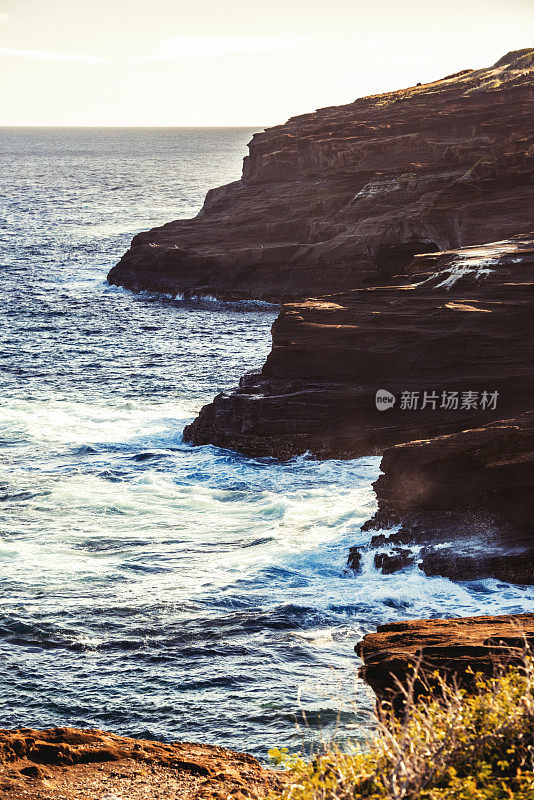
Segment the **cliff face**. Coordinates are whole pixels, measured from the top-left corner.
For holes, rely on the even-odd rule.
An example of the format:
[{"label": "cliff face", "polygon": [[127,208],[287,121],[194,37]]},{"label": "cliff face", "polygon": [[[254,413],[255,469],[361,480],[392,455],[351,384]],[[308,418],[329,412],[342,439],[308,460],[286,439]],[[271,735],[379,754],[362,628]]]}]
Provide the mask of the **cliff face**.
[{"label": "cliff face", "polygon": [[[378,512],[368,524],[367,528],[401,527],[390,535],[377,534],[371,540],[376,566],[388,573],[417,562],[427,575],[439,575],[462,580],[492,577],[520,584],[534,584],[534,543],[533,530],[534,510],[534,412],[471,430],[409,443],[386,450],[382,461],[383,474],[375,484],[378,501]],[[357,547],[351,554],[351,561],[358,566],[360,558]]]},{"label": "cliff face", "polygon": [[[236,391],[219,395],[185,431],[185,439],[196,444],[212,443],[257,456],[290,457],[308,450],[322,458],[347,458],[379,453],[391,445],[474,428],[499,419],[510,419],[529,408],[534,387],[534,349],[532,337],[534,258],[534,236],[521,236],[486,246],[416,257],[410,270],[414,273],[409,283],[362,289],[284,306],[273,328],[273,348],[261,372],[246,375]],[[376,392],[382,388],[396,397],[393,408],[376,408]]]},{"label": "cliff face", "polygon": [[[437,671],[447,681],[453,681],[467,689],[477,671],[491,677],[500,666],[520,662],[527,642],[534,642],[534,614],[520,614],[513,616],[485,616],[454,619],[419,620],[394,623],[379,626],[376,633],[369,634],[354,648],[365,663],[359,673],[371,687],[380,701],[391,701],[399,708],[403,705],[398,683],[407,686],[413,666],[419,665],[421,675],[432,684],[433,672]],[[423,691],[422,684],[415,684],[415,693]]]},{"label": "cliff face", "polygon": [[[277,300],[290,298],[273,327],[273,349],[261,372],[247,374],[235,391],[218,395],[183,432],[186,442],[218,445],[253,455],[285,459],[309,450],[320,458],[348,458],[384,452],[385,477],[377,484],[379,508],[375,526],[403,525],[393,538],[374,537],[376,567],[389,572],[417,562],[426,571],[459,578],[492,575],[517,582],[534,582],[530,492],[532,473],[531,400],[534,388],[533,308],[534,242],[531,213],[534,206],[534,50],[510,53],[488,70],[465,71],[437,82],[303,115],[253,137],[240,181],[210,192],[200,216],[137,235],[128,252],[107,279],[130,288]],[[478,525],[486,552],[475,557],[459,544],[469,530],[471,547]],[[352,563],[356,568],[361,554],[353,552]]]},{"label": "cliff face", "polygon": [[227,298],[260,298],[279,301],[344,290],[385,281],[411,261],[414,254],[448,249],[504,238],[531,229],[534,194],[533,51],[518,51],[507,56],[488,69],[462,72],[433,83],[361,99],[345,106],[320,109],[253,136],[240,181],[209,191],[202,212],[194,220],[179,220],[136,236],[130,249],[108,276],[108,282],[130,288],[197,294],[208,293]]}]

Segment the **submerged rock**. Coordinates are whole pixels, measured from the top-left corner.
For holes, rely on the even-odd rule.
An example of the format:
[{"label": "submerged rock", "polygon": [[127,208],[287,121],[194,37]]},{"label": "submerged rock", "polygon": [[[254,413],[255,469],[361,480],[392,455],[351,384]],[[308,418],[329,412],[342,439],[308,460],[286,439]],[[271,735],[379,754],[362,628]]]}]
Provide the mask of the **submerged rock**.
[{"label": "submerged rock", "polygon": [[[434,670],[449,682],[453,681],[469,690],[476,672],[490,677],[503,666],[521,662],[527,642],[534,643],[534,614],[517,614],[519,615],[466,617],[455,619],[416,620],[387,624],[378,627],[377,632],[366,635],[356,646],[355,650],[365,663],[359,673],[371,687],[380,701],[392,701],[395,707],[401,708],[403,702],[399,684],[406,686],[413,673],[413,667],[418,666],[423,679],[432,686]],[[419,682],[414,686],[416,695],[426,689],[423,683]]]},{"label": "submerged rock", "polygon": [[467,246],[510,236],[531,229],[534,198],[534,113],[532,107],[533,50],[510,53],[489,69],[467,70],[434,82],[360,99],[347,105],[320,109],[254,135],[244,161],[242,179],[209,192],[199,216],[192,220],[178,220],[135,236],[129,251],[109,273],[108,282],[129,288],[279,301],[296,299],[387,281],[403,270],[415,254]]}]

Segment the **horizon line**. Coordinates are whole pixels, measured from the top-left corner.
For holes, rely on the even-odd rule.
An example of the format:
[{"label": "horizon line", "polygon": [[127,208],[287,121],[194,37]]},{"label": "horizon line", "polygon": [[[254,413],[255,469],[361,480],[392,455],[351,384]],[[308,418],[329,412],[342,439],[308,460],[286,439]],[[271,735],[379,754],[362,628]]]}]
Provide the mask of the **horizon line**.
[{"label": "horizon line", "polygon": [[97,124],[80,125],[60,124],[6,124],[0,123],[0,129],[5,128],[54,128],[52,129],[61,128],[100,129],[104,128],[109,129],[123,129],[127,128],[138,129],[208,129],[219,128],[223,129],[232,128],[259,128],[264,129],[280,123],[274,123],[270,125],[236,124],[221,125],[213,124],[208,124],[198,125],[194,124],[188,125],[140,125],[118,124],[101,125]]}]

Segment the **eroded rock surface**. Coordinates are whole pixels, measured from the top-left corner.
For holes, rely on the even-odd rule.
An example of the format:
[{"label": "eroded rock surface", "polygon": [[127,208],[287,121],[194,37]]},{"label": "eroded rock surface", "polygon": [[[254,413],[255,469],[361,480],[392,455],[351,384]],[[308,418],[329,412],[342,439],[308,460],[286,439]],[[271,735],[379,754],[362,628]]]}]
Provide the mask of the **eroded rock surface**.
[{"label": "eroded rock surface", "polygon": [[[371,539],[375,567],[386,574],[417,565],[429,575],[439,574],[458,580],[494,577],[520,584],[534,584],[534,440],[532,402],[534,395],[534,234],[528,234],[482,246],[416,256],[407,270],[411,279],[390,286],[364,288],[284,306],[273,328],[273,348],[261,372],[244,376],[237,390],[219,395],[184,432],[185,439],[195,444],[211,443],[253,455],[286,458],[308,451],[322,458],[349,458],[385,452],[381,464],[384,475],[375,483],[379,511],[367,527],[386,530]],[[376,391],[385,390],[396,400],[391,408],[376,407]],[[348,563],[358,571],[362,565],[362,548],[353,548]]]},{"label": "eroded rock surface", "polygon": [[[505,665],[522,661],[526,643],[534,643],[534,613],[517,615],[468,617],[456,619],[416,620],[387,624],[378,627],[377,632],[369,634],[355,647],[356,651],[365,664],[359,673],[371,687],[380,701],[392,702],[398,707],[402,707],[402,698],[397,681],[406,686],[413,672],[413,667],[418,665],[425,680],[432,685],[432,673],[436,670],[448,681],[456,680],[459,685],[469,688],[473,679],[473,672],[490,676]],[[416,694],[425,688],[419,682],[415,687]]]},{"label": "eroded rock surface", "polygon": [[58,728],[42,731],[23,728],[16,730],[0,730],[0,799],[5,800],[111,800],[121,798],[136,800],[151,798],[182,800],[249,800],[263,798],[279,783],[280,776],[264,768],[251,756],[214,746],[182,743],[167,744],[124,737],[96,730],[81,730],[70,728]]},{"label": "eroded rock surface", "polygon": [[[409,282],[383,287],[372,287],[285,305],[273,327],[273,348],[261,372],[245,375],[236,391],[221,394],[201,411],[199,416],[185,431],[185,439],[196,444],[212,443],[256,456],[272,456],[283,459],[308,451],[322,458],[349,458],[380,453],[392,445],[480,427],[501,419],[511,419],[530,408],[534,389],[534,346],[531,327],[534,316],[534,235],[527,235],[483,246],[420,256],[414,258]],[[380,388],[396,396],[395,406],[385,410],[377,409],[375,395]],[[414,395],[418,407],[403,402]]]},{"label": "eroded rock surface", "polygon": [[489,69],[466,70],[436,82],[357,100],[353,103],[300,116],[253,136],[240,180],[209,192],[202,210],[196,219],[175,221],[136,236],[129,251],[109,273],[108,282],[130,288],[194,294],[208,293],[227,298],[257,298],[279,301],[344,290],[388,280],[410,262],[414,254],[478,244],[524,232],[532,227],[532,206],[534,202],[534,124],[533,97],[534,50],[510,53]]}]

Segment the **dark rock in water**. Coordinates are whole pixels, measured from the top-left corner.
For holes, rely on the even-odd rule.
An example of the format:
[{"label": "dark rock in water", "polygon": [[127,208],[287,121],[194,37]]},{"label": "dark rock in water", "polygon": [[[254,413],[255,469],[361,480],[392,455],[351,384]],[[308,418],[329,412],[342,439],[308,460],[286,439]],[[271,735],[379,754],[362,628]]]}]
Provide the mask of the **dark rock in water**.
[{"label": "dark rock in water", "polygon": [[[388,546],[385,550],[377,550],[374,554],[374,566],[384,574],[391,574],[406,567],[414,564],[415,559],[413,551],[408,548]],[[363,557],[362,551],[366,548],[360,547],[353,547],[349,549],[348,562],[348,566],[357,572],[361,572],[361,564]]]},{"label": "dark rock in water", "polygon": [[427,576],[437,575],[463,581],[485,578],[495,578],[517,584],[534,584],[534,555],[532,545],[519,553],[510,552],[505,548],[495,554],[458,552],[454,546],[437,549],[427,548],[421,561],[421,567]]},{"label": "dark rock in water", "polygon": [[391,574],[409,565],[413,564],[414,560],[413,552],[407,548],[395,548],[390,552],[379,552],[374,555],[374,563],[376,568],[381,570],[383,574]]},{"label": "dark rock in water", "polygon": [[465,246],[507,237],[531,229],[534,198],[534,115],[532,104],[533,50],[510,53],[490,69],[466,70],[431,83],[361,99],[344,106],[326,108],[296,117],[252,137],[241,180],[208,192],[201,214],[192,220],[178,220],[135,236],[130,249],[108,275],[108,282],[136,290],[145,289],[174,293],[211,294],[224,298],[252,298],[278,301],[296,299],[388,281],[409,263],[415,254]]},{"label": "dark rock in water", "polygon": [[[468,690],[476,672],[491,676],[504,665],[521,662],[526,642],[534,643],[534,614],[520,614],[511,616],[484,616],[453,619],[417,620],[380,625],[375,633],[369,634],[354,648],[364,663],[359,673],[371,687],[379,700],[392,702],[399,711],[404,703],[397,681],[405,686],[412,675],[414,666],[419,665],[423,679],[432,684],[432,675],[435,670],[447,681],[454,681]],[[425,689],[419,681],[415,686],[416,695]]]},{"label": "dark rock in water", "polygon": [[170,744],[141,739],[134,739],[96,730],[82,730],[70,728],[56,728],[42,731],[22,728],[17,730],[0,730],[0,800],[18,800],[23,797],[47,800],[83,798],[87,800],[122,797],[134,800],[150,797],[178,797],[182,800],[219,800],[222,796],[235,799],[247,797],[264,798],[274,789],[281,789],[283,776],[264,768],[251,756],[215,746],[177,742]]},{"label": "dark rock in water", "polygon": [[349,551],[347,562],[350,568],[354,570],[354,572],[361,572],[362,566],[362,555],[359,547],[351,547]]}]

